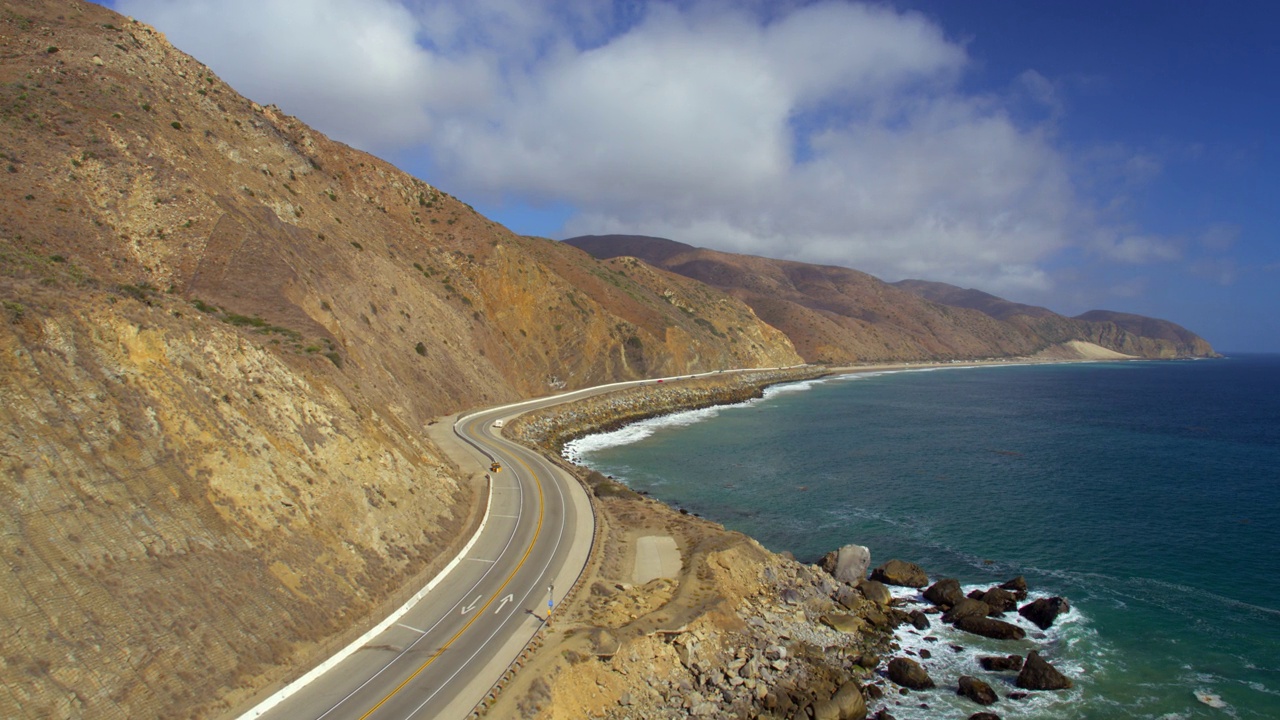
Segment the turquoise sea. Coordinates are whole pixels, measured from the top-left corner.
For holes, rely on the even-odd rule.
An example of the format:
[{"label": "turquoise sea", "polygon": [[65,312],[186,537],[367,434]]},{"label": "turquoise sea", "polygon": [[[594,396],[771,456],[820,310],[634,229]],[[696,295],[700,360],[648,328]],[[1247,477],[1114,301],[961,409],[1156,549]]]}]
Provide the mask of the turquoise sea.
[{"label": "turquoise sea", "polygon": [[[573,458],[672,504],[749,534],[774,551],[787,551],[808,562],[845,543],[869,546],[875,564],[894,557],[916,561],[934,577],[955,576],[969,589],[1024,575],[1036,594],[1066,596],[1074,610],[1034,643],[1048,659],[1075,679],[1076,689],[999,702],[990,708],[1005,718],[1280,718],[1280,356],[1240,355],[1223,360],[998,366],[856,375],[772,388],[761,401],[659,418],[577,442],[567,450]],[[1033,644],[985,641],[935,624],[932,658],[923,663],[939,678],[976,673],[1003,694],[1012,690],[1013,674],[985,674],[975,665],[978,652],[1025,653]],[[889,706],[898,719],[963,717],[980,708],[954,694],[954,684]],[[924,647],[924,638],[903,634],[905,648]]]}]

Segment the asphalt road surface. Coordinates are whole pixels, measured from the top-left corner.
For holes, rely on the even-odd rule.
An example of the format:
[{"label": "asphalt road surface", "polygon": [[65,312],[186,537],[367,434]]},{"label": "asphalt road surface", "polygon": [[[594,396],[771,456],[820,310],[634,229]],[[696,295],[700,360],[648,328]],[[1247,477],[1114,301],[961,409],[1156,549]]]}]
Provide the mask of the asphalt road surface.
[{"label": "asphalt road surface", "polygon": [[492,422],[532,408],[535,402],[513,408],[497,409],[464,417],[455,427],[458,433],[501,462],[502,470],[491,474],[491,496],[487,521],[475,543],[451,572],[406,614],[333,668],[264,712],[256,709],[245,716],[272,719],[355,719],[464,718],[475,707],[548,617],[548,601],[558,602],[578,576],[586,560],[594,530],[589,503],[579,483],[533,451],[500,438]]},{"label": "asphalt road surface", "polygon": [[495,458],[503,469],[491,475],[490,505],[484,526],[469,550],[410,610],[345,657],[332,659],[312,672],[314,679],[293,685],[241,716],[241,720],[392,720],[465,718],[479,703],[548,618],[549,602],[558,603],[581,573],[590,551],[595,526],[588,498],[578,481],[532,450],[503,439],[493,424],[527,411],[654,380],[617,383],[483,411],[462,417],[455,425],[455,432],[475,448],[476,461],[486,466]]}]

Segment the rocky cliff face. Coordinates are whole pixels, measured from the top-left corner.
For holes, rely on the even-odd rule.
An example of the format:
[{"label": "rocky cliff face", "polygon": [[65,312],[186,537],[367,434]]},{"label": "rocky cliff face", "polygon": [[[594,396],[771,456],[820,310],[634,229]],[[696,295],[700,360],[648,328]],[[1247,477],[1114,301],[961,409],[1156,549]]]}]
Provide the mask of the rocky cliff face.
[{"label": "rocky cliff face", "polygon": [[466,529],[475,492],[432,447],[392,420],[353,406],[340,390],[324,379],[324,357],[310,357],[311,369],[285,363],[278,354],[176,299],[156,297],[148,303],[107,291],[67,292],[76,282],[64,274],[48,274],[35,281],[7,282],[6,320],[0,324],[0,479],[5,567],[0,614],[4,619],[0,658],[6,692],[0,695],[0,715],[7,717],[157,717],[213,715],[255,690],[370,611],[408,578],[437,565],[435,556]]},{"label": "rocky cliff face", "polygon": [[941,304],[978,310],[994,318],[1014,325],[1027,334],[1054,345],[1078,341],[1090,342],[1126,355],[1154,358],[1218,357],[1208,342],[1183,327],[1168,321],[1131,314],[1099,310],[1090,311],[1073,318],[1064,317],[1045,308],[1015,303],[972,289],[963,289],[942,283],[913,280],[903,280],[894,285]]},{"label": "rocky cliff face", "polygon": [[474,478],[452,466],[423,434],[432,419],[464,408],[610,380],[738,366],[785,365],[800,361],[788,340],[745,305],[686,278],[625,261],[601,262],[557,242],[514,236],[439,189],[325,137],[273,108],[254,105],[150,28],[90,3],[14,0],[0,8],[0,414],[0,523],[1,717],[121,717],[216,716],[310,662],[414,578],[434,571],[464,536],[478,504]]},{"label": "rocky cliff face", "polygon": [[1127,355],[1158,358],[1215,356],[1205,340],[1172,323],[1139,316],[1097,311],[1071,319],[1040,307],[1014,303],[976,290],[966,290],[941,283],[913,280],[890,284],[848,268],[811,265],[707,250],[660,238],[615,235],[572,238],[564,241],[601,258],[634,257],[724,290],[750,305],[758,315],[787,334],[807,362],[840,363],[892,360],[944,360],[1029,355],[1072,341],[1091,342]]}]

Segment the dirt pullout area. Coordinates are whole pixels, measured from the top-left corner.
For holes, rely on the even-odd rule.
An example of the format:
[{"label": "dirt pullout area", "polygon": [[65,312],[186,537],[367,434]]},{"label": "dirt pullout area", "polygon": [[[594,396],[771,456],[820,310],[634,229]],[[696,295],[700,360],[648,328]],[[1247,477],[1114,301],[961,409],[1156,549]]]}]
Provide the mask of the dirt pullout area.
[{"label": "dirt pullout area", "polygon": [[645,535],[636,539],[636,557],[634,565],[633,582],[641,585],[656,578],[678,578],[681,561],[678,546],[670,535]]}]

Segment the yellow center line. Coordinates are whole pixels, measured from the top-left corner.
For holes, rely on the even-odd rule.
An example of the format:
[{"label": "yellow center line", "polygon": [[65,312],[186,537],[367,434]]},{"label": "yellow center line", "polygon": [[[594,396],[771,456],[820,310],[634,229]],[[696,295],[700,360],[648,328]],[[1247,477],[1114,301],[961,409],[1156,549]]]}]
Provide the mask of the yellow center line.
[{"label": "yellow center line", "polygon": [[522,558],[497,590],[466,624],[407,678],[359,718],[365,720],[392,698],[430,665],[462,635],[484,612],[498,597],[522,567],[530,555],[539,536],[543,521],[544,508],[543,501],[543,490],[540,479],[530,466],[517,456],[513,457],[528,471],[533,478],[537,487],[539,504],[538,519],[534,535]]}]

